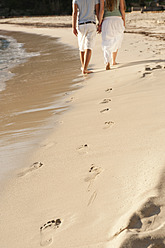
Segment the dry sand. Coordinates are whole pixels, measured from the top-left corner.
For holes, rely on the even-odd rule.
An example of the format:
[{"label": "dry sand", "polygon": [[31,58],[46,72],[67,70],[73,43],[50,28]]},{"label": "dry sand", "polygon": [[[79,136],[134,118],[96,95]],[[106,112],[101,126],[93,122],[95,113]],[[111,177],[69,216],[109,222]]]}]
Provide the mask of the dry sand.
[{"label": "dry sand", "polygon": [[[1,193],[0,214],[1,221],[0,230],[1,235],[0,242],[0,247],[7,248],[36,248],[49,246],[53,248],[145,248],[165,248],[165,182],[164,176],[165,170],[165,129],[164,125],[165,119],[165,102],[164,98],[165,92],[164,80],[165,76],[165,44],[163,39],[137,34],[126,34],[118,58],[119,64],[109,71],[105,71],[101,46],[101,38],[98,34],[91,64],[95,73],[90,76],[84,77],[81,83],[83,87],[68,97],[71,109],[59,117],[59,124],[54,132],[43,143],[40,149],[29,157],[29,167],[15,172],[12,178],[8,182]],[[55,37],[61,37],[60,41],[73,47],[77,47],[77,40],[72,34],[70,28],[62,29],[36,28],[2,24],[0,29],[26,32]]]}]

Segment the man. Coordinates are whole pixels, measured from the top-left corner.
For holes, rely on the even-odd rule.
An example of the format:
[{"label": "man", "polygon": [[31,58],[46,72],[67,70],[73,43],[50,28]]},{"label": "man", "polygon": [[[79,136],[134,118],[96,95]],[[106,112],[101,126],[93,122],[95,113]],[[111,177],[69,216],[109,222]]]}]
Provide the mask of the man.
[{"label": "man", "polygon": [[[80,59],[82,67],[81,67],[83,75],[84,74],[88,74],[92,72],[87,69],[91,58],[92,50],[94,45],[96,33],[96,20],[95,13],[96,11],[97,19],[99,19],[99,0],[73,0],[73,5],[72,22],[73,34],[77,36],[78,36],[78,41],[80,53]],[[77,22],[77,15],[78,17],[78,31],[76,26]]]}]

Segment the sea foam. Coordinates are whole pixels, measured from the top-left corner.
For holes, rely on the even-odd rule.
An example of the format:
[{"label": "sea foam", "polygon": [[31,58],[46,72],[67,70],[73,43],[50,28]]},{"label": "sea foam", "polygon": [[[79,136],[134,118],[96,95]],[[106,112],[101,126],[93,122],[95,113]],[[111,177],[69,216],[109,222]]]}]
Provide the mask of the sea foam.
[{"label": "sea foam", "polygon": [[29,57],[38,56],[41,54],[37,53],[27,53],[22,43],[18,43],[15,39],[9,36],[0,35],[0,91],[1,91],[5,90],[5,86],[6,86],[5,82],[9,80],[14,74],[10,72],[10,69],[15,66],[21,63],[24,63]]}]

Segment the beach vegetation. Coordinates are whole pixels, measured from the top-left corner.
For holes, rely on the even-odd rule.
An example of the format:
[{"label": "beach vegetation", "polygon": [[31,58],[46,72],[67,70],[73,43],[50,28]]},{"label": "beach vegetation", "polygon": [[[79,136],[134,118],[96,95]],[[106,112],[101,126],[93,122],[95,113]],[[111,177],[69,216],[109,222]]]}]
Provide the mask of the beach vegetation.
[{"label": "beach vegetation", "polygon": [[72,10],[72,1],[70,0],[44,0],[21,0],[23,1],[17,0],[1,0],[0,9],[0,16],[5,15],[5,17],[21,16],[24,15],[30,16],[47,15],[70,15]]},{"label": "beach vegetation", "polygon": [[[0,18],[5,17],[26,16],[43,16],[48,15],[46,16],[57,15],[71,15],[72,11],[72,0],[20,0],[0,0]],[[127,11],[130,11],[132,7],[136,10],[140,10],[140,8],[148,7],[148,10],[165,10],[165,0],[126,0]]]}]

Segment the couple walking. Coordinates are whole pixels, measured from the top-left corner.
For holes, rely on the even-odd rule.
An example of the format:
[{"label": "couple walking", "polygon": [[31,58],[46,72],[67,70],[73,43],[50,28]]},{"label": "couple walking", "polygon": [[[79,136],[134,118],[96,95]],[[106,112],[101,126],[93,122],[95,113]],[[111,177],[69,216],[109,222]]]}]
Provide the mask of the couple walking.
[{"label": "couple walking", "polygon": [[[97,32],[102,34],[102,47],[104,55],[104,59],[106,66],[106,70],[110,70],[110,62],[112,58],[112,64],[115,65],[116,63],[116,58],[118,50],[121,46],[124,31],[125,27],[125,0],[73,0],[73,6],[72,23],[73,33],[78,37],[78,41],[80,53],[80,59],[82,67],[81,68],[83,74],[88,74],[93,71],[88,70],[88,66],[90,61],[91,56],[93,47],[95,42],[96,30],[96,22],[95,13],[98,21]],[[77,16],[78,18],[78,26],[77,23]]]}]

